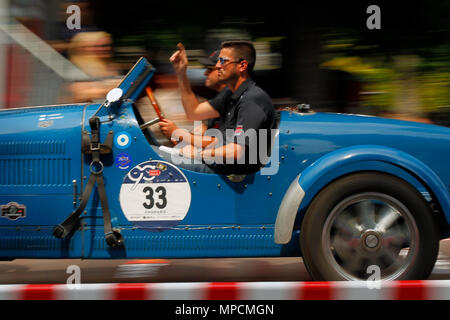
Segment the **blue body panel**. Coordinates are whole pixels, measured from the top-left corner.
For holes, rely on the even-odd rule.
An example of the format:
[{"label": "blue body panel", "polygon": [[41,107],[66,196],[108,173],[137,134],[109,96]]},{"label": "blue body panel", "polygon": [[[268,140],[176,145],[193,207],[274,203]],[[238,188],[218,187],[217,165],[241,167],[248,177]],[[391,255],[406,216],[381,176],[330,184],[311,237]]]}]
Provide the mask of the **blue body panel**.
[{"label": "blue body panel", "polygon": [[[129,236],[136,239],[135,244],[125,245],[125,252],[111,250],[114,257],[137,257],[141,256],[164,257],[177,257],[280,256],[283,247],[273,242],[273,227],[276,216],[276,207],[283,193],[276,193],[273,186],[267,178],[258,174],[249,176],[243,181],[239,183],[230,182],[225,176],[182,170],[188,180],[192,193],[191,203],[186,218],[178,225],[162,232],[142,230],[136,228],[134,224],[128,221],[122,212],[118,197],[123,179],[129,170],[122,170],[113,164],[105,166],[104,175],[107,180],[106,186],[108,195],[116,195],[108,198],[114,227],[121,229],[126,240]],[[126,150],[133,160],[131,167],[149,160],[162,160],[149,144],[137,124],[131,104],[124,104],[120,120],[108,122],[108,115],[101,116],[102,124],[101,136],[105,137],[109,130],[116,132],[127,132],[131,137],[131,144]],[[87,214],[83,215],[93,234],[90,243],[86,243],[85,258],[110,258],[109,252],[104,250],[106,245],[103,234],[103,222],[99,199],[94,197],[86,209]],[[266,197],[259,196],[260,206],[256,206],[247,200],[254,197],[265,189]],[[89,170],[90,160],[87,156],[83,163],[85,173]],[[86,110],[87,118],[98,108],[93,105]],[[114,146],[114,154],[125,151]],[[261,189],[262,183],[267,185]],[[268,196],[271,191],[274,196]]]},{"label": "blue body panel", "polygon": [[[140,129],[132,104],[145,86],[153,71],[144,58],[129,74],[120,86],[128,96],[126,100],[108,110],[103,109],[97,114],[100,118],[100,141],[104,141],[110,131],[114,132],[113,154],[103,158],[105,182],[113,227],[121,230],[125,243],[124,247],[112,249],[106,245],[103,228],[103,215],[99,198],[95,189],[81,218],[83,227],[66,240],[55,239],[52,235],[53,227],[63,221],[78,205],[89,174],[90,157],[81,153],[81,130],[89,130],[89,118],[98,110],[100,105],[58,106],[0,111],[0,206],[13,202],[26,207],[26,216],[15,219],[0,216],[0,257],[71,258],[118,258],[163,257],[167,258],[280,256],[299,255],[298,232],[302,217],[309,203],[320,190],[333,180],[348,173],[360,171],[374,171],[385,172],[398,176],[413,185],[424,194],[428,193],[439,203],[446,218],[450,222],[450,129],[431,125],[371,117],[320,113],[306,114],[282,112],[277,141],[272,152],[279,156],[277,172],[271,175],[258,173],[246,176],[242,182],[232,182],[225,176],[201,173],[180,169],[186,178],[191,194],[188,211],[178,223],[163,229],[142,229],[123,212],[120,197],[124,180],[132,168],[150,160],[163,162]],[[292,181],[300,174],[299,183],[306,193],[299,209],[292,239],[288,244],[282,245],[274,243],[274,227],[281,202]],[[132,85],[145,72],[144,79],[137,88]],[[116,158],[123,154],[127,165],[120,165]],[[122,144],[121,135],[126,138]],[[74,194],[74,180],[77,187]],[[176,198],[180,195],[169,195]]]},{"label": "blue body panel", "polygon": [[[389,164],[404,170],[407,172],[397,174],[405,180],[406,173],[410,174],[420,181],[421,186],[427,185],[428,189],[439,201],[448,221],[450,217],[450,203],[448,195],[445,191],[446,187],[439,177],[425,164],[419,160],[399,150],[388,147],[369,145],[360,145],[356,146],[339,149],[324,156],[317,160],[314,164],[303,171],[299,181],[300,186],[307,192],[323,176],[327,176],[337,171],[341,171],[340,175],[334,177],[334,179],[344,174],[359,171],[372,171],[388,172],[387,169],[382,170],[378,169],[376,163]],[[367,165],[370,160],[373,169]],[[342,170],[345,166],[351,167],[346,170]],[[325,181],[329,182],[332,178],[328,177]],[[416,182],[416,187],[419,186]]]},{"label": "blue body panel", "polygon": [[0,132],[2,139],[0,143],[0,204],[5,205],[12,201],[26,207],[26,217],[11,220],[4,217],[0,218],[0,251],[2,257],[58,257],[72,255],[79,256],[81,252],[81,243],[79,234],[69,241],[56,239],[52,236],[51,232],[58,220],[64,219],[67,214],[74,210],[73,181],[81,181],[81,134],[80,127],[84,105],[37,108],[32,108],[2,111],[0,115]]}]

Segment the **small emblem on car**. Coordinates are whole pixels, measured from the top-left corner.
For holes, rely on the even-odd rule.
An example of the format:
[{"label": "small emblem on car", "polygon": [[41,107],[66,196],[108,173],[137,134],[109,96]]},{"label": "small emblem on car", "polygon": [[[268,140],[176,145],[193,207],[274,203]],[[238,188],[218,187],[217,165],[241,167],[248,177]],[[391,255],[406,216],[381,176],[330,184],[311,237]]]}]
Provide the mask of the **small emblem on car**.
[{"label": "small emblem on car", "polygon": [[47,128],[53,125],[53,120],[41,120],[43,121],[39,121],[38,126],[38,127],[43,128]]},{"label": "small emblem on car", "polygon": [[26,215],[26,207],[15,202],[11,202],[6,205],[1,205],[1,217],[7,218],[14,221],[15,220],[19,218],[24,218]]},{"label": "small emblem on car", "polygon": [[155,166],[160,170],[163,171],[167,170],[167,166],[161,163],[159,163]]},{"label": "small emblem on car", "polygon": [[128,148],[131,144],[131,137],[129,133],[125,132],[119,132],[115,137],[115,145],[120,149],[124,149]]},{"label": "small emblem on car", "polygon": [[149,176],[160,176],[161,172],[160,170],[149,170]]},{"label": "small emblem on car", "polygon": [[115,161],[117,167],[122,170],[129,169],[132,163],[132,161],[130,155],[126,153],[120,153],[120,154],[116,156]]}]

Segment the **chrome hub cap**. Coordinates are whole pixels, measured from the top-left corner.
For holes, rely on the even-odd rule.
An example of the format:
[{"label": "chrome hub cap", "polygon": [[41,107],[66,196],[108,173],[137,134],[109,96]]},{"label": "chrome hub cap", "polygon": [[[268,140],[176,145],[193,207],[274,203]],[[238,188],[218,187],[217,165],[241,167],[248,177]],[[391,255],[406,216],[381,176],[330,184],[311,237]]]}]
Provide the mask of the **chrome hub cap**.
[{"label": "chrome hub cap", "polygon": [[363,248],[364,249],[368,251],[375,251],[379,249],[381,244],[381,237],[377,232],[373,230],[369,230],[369,231],[364,232],[362,236],[361,237],[361,244]]},{"label": "chrome hub cap", "polygon": [[413,217],[409,210],[398,200],[382,193],[361,193],[349,197],[340,202],[332,211],[325,222],[322,234],[322,248],[328,263],[346,280],[367,280],[371,274],[367,271],[369,266],[377,266],[380,270],[382,280],[389,280],[396,279],[409,270],[417,255],[419,240],[419,233]]}]

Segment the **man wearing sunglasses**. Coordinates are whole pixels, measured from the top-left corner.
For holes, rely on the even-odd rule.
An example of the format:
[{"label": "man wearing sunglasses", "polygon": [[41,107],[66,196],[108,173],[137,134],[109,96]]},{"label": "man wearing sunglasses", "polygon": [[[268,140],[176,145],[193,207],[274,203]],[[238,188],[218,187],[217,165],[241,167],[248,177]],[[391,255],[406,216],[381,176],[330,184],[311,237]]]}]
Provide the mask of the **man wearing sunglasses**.
[{"label": "man wearing sunglasses", "polygon": [[[215,172],[225,174],[244,174],[256,172],[261,168],[262,164],[259,157],[254,161],[249,161],[249,152],[250,148],[254,149],[260,147],[258,142],[260,129],[265,129],[269,131],[273,128],[275,121],[275,111],[270,97],[250,79],[250,75],[253,70],[256,59],[256,53],[252,43],[244,40],[223,42],[216,66],[218,70],[219,79],[225,83],[229,89],[223,95],[219,95],[208,101],[200,103],[192,91],[186,72],[188,63],[187,57],[183,44],[178,44],[178,50],[172,55],[170,59],[176,72],[181,93],[183,106],[189,120],[201,120],[220,117],[219,129],[223,136],[222,144],[217,144],[212,147],[205,148],[201,152],[202,159],[221,159],[225,161],[207,166]],[[240,136],[246,136],[247,130],[256,132],[256,136],[249,136],[245,141],[239,140]],[[270,148],[270,140],[267,147]],[[230,137],[230,131],[233,133]]]}]

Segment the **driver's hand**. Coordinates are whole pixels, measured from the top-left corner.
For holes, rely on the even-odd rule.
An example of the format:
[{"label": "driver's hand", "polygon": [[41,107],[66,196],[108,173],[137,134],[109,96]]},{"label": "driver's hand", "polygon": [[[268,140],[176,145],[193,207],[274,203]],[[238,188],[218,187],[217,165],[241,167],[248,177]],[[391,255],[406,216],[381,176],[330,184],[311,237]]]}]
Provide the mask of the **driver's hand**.
[{"label": "driver's hand", "polygon": [[177,45],[178,49],[169,59],[173,66],[177,74],[183,74],[186,72],[188,64],[188,60],[186,52],[184,47],[182,43],[178,43]]},{"label": "driver's hand", "polygon": [[165,118],[159,122],[160,129],[163,134],[169,139],[171,139],[172,135],[173,132],[178,128],[174,122]]}]

